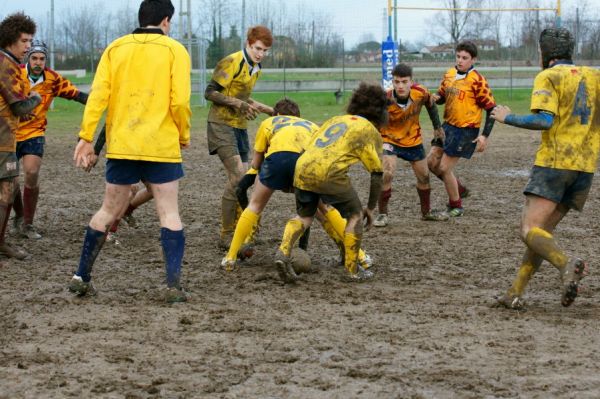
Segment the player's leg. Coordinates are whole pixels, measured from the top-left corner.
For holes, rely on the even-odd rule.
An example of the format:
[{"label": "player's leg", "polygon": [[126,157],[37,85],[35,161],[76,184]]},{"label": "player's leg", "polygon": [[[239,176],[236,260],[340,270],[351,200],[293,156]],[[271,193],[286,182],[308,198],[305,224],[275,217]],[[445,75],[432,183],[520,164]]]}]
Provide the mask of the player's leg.
[{"label": "player's leg", "polygon": [[153,198],[152,192],[149,188],[149,184],[144,182],[144,187],[136,191],[128,206],[123,215],[123,219],[127,222],[129,226],[134,227],[136,226],[136,221],[132,213],[139,207],[149,201]]},{"label": "player's leg", "polygon": [[281,243],[277,251],[275,262],[280,278],[286,283],[290,283],[296,281],[298,277],[294,271],[290,261],[291,250],[307,228],[311,225],[318,208],[319,194],[295,188],[296,208],[299,215],[287,221],[284,231]]},{"label": "player's leg", "polygon": [[376,227],[384,227],[389,223],[388,206],[392,192],[392,184],[397,166],[397,157],[395,154],[388,152],[382,156],[383,176],[383,181],[382,190],[378,202],[378,215],[373,224]]},{"label": "player's leg", "polygon": [[147,181],[150,185],[160,223],[160,238],[165,266],[167,288],[165,299],[169,303],[186,301],[188,296],[182,288],[180,282],[182,264],[185,248],[185,235],[179,212],[178,201],[179,180],[183,175],[183,170],[180,163],[163,163],[145,162],[143,181]]},{"label": "player's leg", "polygon": [[243,211],[237,223],[229,249],[225,259],[221,262],[227,271],[231,271],[234,269],[239,252],[247,237],[251,234],[254,227],[259,221],[259,217],[272,195],[274,191],[262,183],[260,179],[256,179],[253,192],[248,206]]},{"label": "player's leg", "polygon": [[[440,180],[441,180],[443,183],[444,179],[441,173],[440,166],[441,160],[444,153],[444,143],[443,139],[439,138],[434,138],[431,142],[431,147],[429,152],[427,156],[427,164],[430,171],[433,174]],[[470,191],[461,181],[457,176],[455,176],[458,189],[459,195],[461,199],[469,197]]]},{"label": "player's leg", "polygon": [[415,175],[417,181],[416,183],[416,187],[419,198],[422,217],[423,220],[438,221],[443,221],[448,219],[448,215],[444,212],[435,212],[431,210],[431,188],[429,178],[429,171],[427,161],[425,157],[421,159],[411,162],[411,166]]},{"label": "player's leg", "polygon": [[[27,238],[36,239],[41,238],[41,235],[34,230],[33,223],[34,217],[37,206],[39,194],[39,174],[42,163],[42,158],[40,155],[31,153],[23,156],[24,184],[22,196],[23,202],[23,227],[21,235]],[[38,143],[41,148],[43,153],[43,143]]]},{"label": "player's leg", "polygon": [[[27,257],[27,253],[10,245],[5,241],[6,235],[6,230],[14,196],[15,187],[18,176],[17,160],[14,153],[0,153],[0,241],[0,255],[11,258],[22,260]],[[10,164],[7,171],[7,164]],[[10,168],[11,164],[15,168]]]},{"label": "player's leg", "polygon": [[449,200],[448,205],[448,215],[454,217],[461,216],[463,213],[462,201],[458,192],[458,187],[455,175],[454,175],[453,171],[460,158],[444,154],[442,157],[439,168]]},{"label": "player's leg", "polygon": [[130,184],[115,184],[107,182],[103,202],[101,208],[93,216],[86,229],[80,258],[78,268],[73,277],[68,287],[70,291],[80,296],[88,295],[92,295],[96,292],[91,284],[91,275],[94,262],[101,249],[104,244],[108,230],[114,222],[123,208],[128,203],[130,188]]},{"label": "player's leg", "polygon": [[[334,241],[340,251],[340,257],[342,264],[345,264],[345,255],[344,238],[347,222],[335,207],[327,205],[320,200],[317,214],[317,218],[330,238]],[[372,265],[372,260],[361,247],[358,254],[358,262],[364,269],[368,269]]]}]

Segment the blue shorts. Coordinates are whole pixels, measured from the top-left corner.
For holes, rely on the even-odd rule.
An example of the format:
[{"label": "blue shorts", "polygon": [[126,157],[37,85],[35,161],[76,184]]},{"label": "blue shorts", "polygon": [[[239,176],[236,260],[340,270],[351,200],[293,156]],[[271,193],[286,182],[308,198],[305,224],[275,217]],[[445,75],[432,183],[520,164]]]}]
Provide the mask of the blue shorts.
[{"label": "blue shorts", "polygon": [[530,178],[524,190],[524,194],[531,194],[548,199],[554,202],[566,205],[569,209],[582,210],[590,190],[593,178],[593,173],[550,168],[546,167],[534,166],[531,171]]},{"label": "blue shorts", "polygon": [[45,140],[45,136],[39,136],[37,137],[31,138],[17,143],[16,148],[16,153],[17,159],[21,159],[25,155],[35,155],[43,158]]},{"label": "blue shorts", "polygon": [[159,184],[166,183],[180,179],[184,175],[183,168],[181,163],[172,163],[114,159],[107,159],[105,175],[108,183],[120,185],[128,185],[137,183],[140,181],[155,184]]},{"label": "blue shorts", "polygon": [[462,128],[456,127],[444,122],[443,127],[445,133],[444,148],[444,153],[449,156],[470,159],[476,148],[476,143],[472,142],[479,136],[479,128]]},{"label": "blue shorts", "polygon": [[260,182],[272,190],[278,190],[289,191],[293,188],[294,174],[296,162],[300,155],[299,153],[283,151],[271,154],[262,163],[259,175]]},{"label": "blue shorts", "polygon": [[233,128],[234,134],[236,139],[238,151],[241,158],[242,162],[248,162],[248,156],[250,149],[248,134],[246,129]]},{"label": "blue shorts", "polygon": [[409,162],[414,162],[422,160],[426,158],[425,150],[422,144],[416,146],[410,147],[403,147],[399,146],[389,143],[383,143],[383,155],[395,156]]}]

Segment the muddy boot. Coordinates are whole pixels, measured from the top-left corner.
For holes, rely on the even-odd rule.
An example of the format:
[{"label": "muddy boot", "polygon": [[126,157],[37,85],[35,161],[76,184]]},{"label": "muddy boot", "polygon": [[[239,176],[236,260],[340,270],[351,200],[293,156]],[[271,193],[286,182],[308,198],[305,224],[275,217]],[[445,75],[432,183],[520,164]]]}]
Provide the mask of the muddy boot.
[{"label": "muddy boot", "polygon": [[13,258],[19,260],[23,260],[27,258],[28,254],[24,251],[12,246],[9,244],[5,242],[1,243],[0,244],[0,255],[2,255],[9,258]]},{"label": "muddy boot", "polygon": [[348,280],[352,282],[362,282],[370,280],[374,278],[374,274],[373,272],[369,270],[365,270],[362,266],[358,265],[356,273],[352,273],[348,272],[347,277]]},{"label": "muddy boot", "polygon": [[94,287],[91,282],[84,282],[80,276],[74,275],[71,280],[68,286],[68,290],[73,293],[80,297],[86,296],[96,296],[96,291]]},{"label": "muddy boot", "polygon": [[175,303],[179,303],[186,302],[190,299],[190,295],[180,287],[170,287],[166,289],[165,297],[165,301],[170,304]]},{"label": "muddy boot", "polygon": [[561,273],[561,277],[563,286],[563,291],[561,303],[564,307],[570,306],[574,301],[578,295],[579,291],[579,281],[585,277],[588,273],[588,264],[581,259],[577,258],[574,258],[569,260],[569,261]]},{"label": "muddy boot", "polygon": [[279,276],[284,283],[294,283],[299,279],[293,268],[290,257],[285,256],[279,249],[276,255],[275,265],[277,269]]},{"label": "muddy boot", "polygon": [[495,297],[496,303],[496,307],[503,307],[507,309],[516,310],[525,310],[525,303],[521,296],[513,295],[509,295],[508,293],[506,294]]}]

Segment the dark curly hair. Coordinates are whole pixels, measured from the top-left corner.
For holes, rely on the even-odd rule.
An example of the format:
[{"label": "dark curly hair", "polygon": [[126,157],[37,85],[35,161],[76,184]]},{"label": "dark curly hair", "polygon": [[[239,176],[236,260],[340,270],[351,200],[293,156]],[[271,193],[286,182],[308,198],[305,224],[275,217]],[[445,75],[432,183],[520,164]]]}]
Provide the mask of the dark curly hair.
[{"label": "dark curly hair", "polygon": [[298,104],[292,100],[287,98],[284,98],[276,103],[273,108],[274,114],[278,115],[282,115],[300,117],[300,110]]},{"label": "dark curly hair", "polygon": [[375,127],[380,128],[387,123],[387,98],[384,90],[380,85],[363,82],[361,82],[358,88],[354,90],[347,109],[348,114],[361,116],[369,120]]},{"label": "dark curly hair", "polygon": [[18,12],[7,16],[0,24],[0,48],[5,48],[9,47],[17,42],[23,33],[34,35],[36,31],[36,24],[30,17],[21,12]]}]

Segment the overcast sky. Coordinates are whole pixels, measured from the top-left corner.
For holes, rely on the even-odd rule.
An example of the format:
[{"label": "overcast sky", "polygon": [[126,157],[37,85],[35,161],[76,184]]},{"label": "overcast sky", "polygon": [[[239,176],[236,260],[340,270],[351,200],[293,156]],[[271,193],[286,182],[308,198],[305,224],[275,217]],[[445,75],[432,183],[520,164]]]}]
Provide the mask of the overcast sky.
[{"label": "overcast sky", "polygon": [[[293,9],[292,5],[299,2],[308,5],[314,9],[318,4],[324,12],[332,16],[331,26],[345,38],[346,48],[350,48],[369,35],[377,41],[383,40],[387,35],[387,0],[323,0],[319,2],[296,0],[287,0],[289,10]],[[424,42],[428,44],[435,44],[431,31],[432,27],[426,23],[427,19],[432,17],[435,11],[415,11],[399,10],[398,36],[404,41],[415,42]],[[46,21],[50,8],[51,0],[0,0],[0,16],[4,16],[15,11],[23,10],[40,21]],[[60,11],[70,6],[78,6],[87,3],[100,4],[107,10],[118,9],[127,4],[136,9],[141,0],[55,0],[56,20],[60,21]],[[417,7],[444,7],[445,0],[397,0],[398,6]],[[562,0],[563,16],[583,0]],[[556,0],[539,0],[540,7],[556,7]],[[588,0],[597,14],[600,9],[600,0]],[[200,2],[199,0],[192,0],[192,9],[195,10]],[[246,0],[246,8],[251,6],[253,0]],[[172,0],[177,9],[180,0]],[[232,2],[241,4],[241,0],[227,0]]]}]

